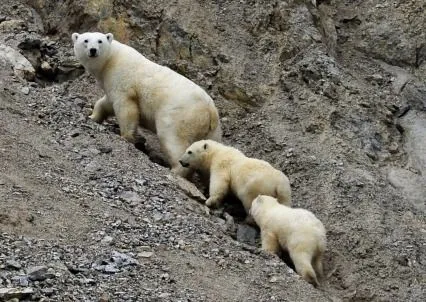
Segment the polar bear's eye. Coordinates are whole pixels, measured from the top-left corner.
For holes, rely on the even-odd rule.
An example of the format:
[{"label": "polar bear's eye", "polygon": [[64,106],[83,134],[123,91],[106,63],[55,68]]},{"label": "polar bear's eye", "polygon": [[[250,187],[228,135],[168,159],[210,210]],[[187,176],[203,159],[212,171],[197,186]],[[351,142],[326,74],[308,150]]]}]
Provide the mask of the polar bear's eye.
[{"label": "polar bear's eye", "polygon": [[188,154],[192,154],[192,151],[188,151]]},{"label": "polar bear's eye", "polygon": [[101,44],[102,42],[102,40],[98,40],[98,43]]},{"label": "polar bear's eye", "polygon": [[87,39],[83,41],[85,42],[83,43],[88,43],[88,39]]}]

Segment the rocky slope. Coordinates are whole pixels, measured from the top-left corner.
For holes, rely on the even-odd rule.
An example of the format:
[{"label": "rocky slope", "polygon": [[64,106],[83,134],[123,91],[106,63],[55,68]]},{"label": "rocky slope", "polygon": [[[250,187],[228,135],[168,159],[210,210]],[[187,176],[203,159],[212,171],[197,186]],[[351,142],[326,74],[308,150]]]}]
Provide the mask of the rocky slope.
[{"label": "rocky slope", "polygon": [[[56,301],[423,301],[426,295],[426,223],[425,218],[426,176],[426,5],[421,1],[300,1],[263,1],[259,0],[223,1],[184,0],[172,1],[101,0],[53,1],[3,0],[0,7],[0,301],[16,297],[21,300]],[[73,59],[70,33],[90,30],[111,31],[117,39],[129,44],[154,61],[171,67],[204,87],[214,99],[219,109],[224,129],[224,141],[255,157],[265,159],[284,171],[291,180],[295,205],[310,209],[322,220],[328,231],[328,248],[325,263],[326,277],[319,289],[315,289],[301,280],[282,260],[260,252],[255,230],[240,223],[242,217],[234,207],[212,212],[188,196],[161,161],[156,138],[147,132],[147,143],[142,152],[119,138],[115,120],[97,126],[87,118],[94,101],[103,94],[94,81]]]}]

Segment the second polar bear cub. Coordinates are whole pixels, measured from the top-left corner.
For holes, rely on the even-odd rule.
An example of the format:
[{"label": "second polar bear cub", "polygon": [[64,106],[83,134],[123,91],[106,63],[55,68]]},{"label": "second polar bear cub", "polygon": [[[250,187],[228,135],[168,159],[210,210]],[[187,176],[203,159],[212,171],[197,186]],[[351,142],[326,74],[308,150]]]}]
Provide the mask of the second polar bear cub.
[{"label": "second polar bear cub", "polygon": [[121,136],[130,142],[135,143],[138,124],[158,134],[161,147],[166,156],[173,170],[182,175],[186,172],[179,164],[179,158],[190,144],[201,139],[207,138],[217,140],[221,140],[221,130],[218,113],[213,101],[205,91],[190,80],[166,67],[157,64],[149,60],[133,48],[114,40],[111,33],[88,32],[83,34],[73,33],[72,38],[75,56],[90,73],[95,76],[105,93],[103,97],[96,102],[91,119],[100,123],[109,116],[116,115],[120,129]]},{"label": "second polar bear cub", "polygon": [[323,272],[322,258],[326,247],[326,231],[320,220],[316,218],[314,214],[308,210],[297,208],[292,208],[279,204],[275,198],[269,196],[259,195],[253,202],[251,210],[251,214],[261,230],[261,235],[262,249],[275,254],[279,253],[280,249],[287,250],[296,268],[296,272],[309,282],[315,286],[319,286],[318,279]]},{"label": "second polar bear cub", "polygon": [[205,204],[210,207],[218,205],[229,191],[233,192],[243,204],[248,215],[253,200],[260,194],[269,195],[277,198],[279,202],[291,206],[291,191],[289,181],[285,174],[271,166],[268,162],[262,160],[246,157],[243,153],[236,149],[211,140],[202,140],[192,144],[181,157],[180,162],[182,166],[200,170],[205,172],[210,173],[209,197]]}]

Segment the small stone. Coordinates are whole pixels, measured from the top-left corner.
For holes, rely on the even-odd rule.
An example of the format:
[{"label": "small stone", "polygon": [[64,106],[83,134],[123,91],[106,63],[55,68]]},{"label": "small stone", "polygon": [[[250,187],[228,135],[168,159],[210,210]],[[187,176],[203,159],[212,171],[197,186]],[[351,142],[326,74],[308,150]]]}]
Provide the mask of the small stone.
[{"label": "small stone", "polygon": [[389,147],[389,152],[393,154],[397,153],[398,151],[398,147],[399,149],[398,143],[394,142],[392,142]]},{"label": "small stone", "polygon": [[225,212],[224,212],[223,216],[224,216],[226,222],[225,223],[227,230],[233,233],[235,232],[236,226],[234,220],[234,219],[229,213]]},{"label": "small stone", "polygon": [[6,59],[13,67],[15,75],[20,77],[32,81],[35,77],[35,70],[29,61],[22,55],[14,49],[6,45],[0,44],[0,56]]},{"label": "small stone", "polygon": [[29,285],[28,277],[26,276],[15,276],[11,278],[12,281],[20,286],[25,287]]},{"label": "small stone", "polygon": [[138,253],[138,257],[143,258],[148,258],[152,257],[154,253],[149,251],[146,251]]},{"label": "small stone", "polygon": [[118,265],[119,267],[131,265],[137,265],[138,263],[139,262],[135,259],[123,253],[117,252],[118,251],[113,251],[112,253],[112,257],[111,257],[114,263]]},{"label": "small stone", "polygon": [[96,280],[89,278],[83,278],[85,279],[81,279],[80,282],[84,284],[93,285],[97,284],[96,283]]},{"label": "small stone", "polygon": [[28,95],[30,91],[29,87],[26,86],[26,87],[21,88],[21,92],[26,95]]},{"label": "small stone", "polygon": [[42,281],[48,278],[47,274],[48,268],[45,266],[36,266],[28,269],[27,272],[28,278],[32,281]]},{"label": "small stone", "polygon": [[165,274],[160,275],[160,279],[164,280],[168,280],[170,277],[168,273],[163,273]]},{"label": "small stone", "polygon": [[45,288],[41,289],[41,292],[46,295],[49,296],[50,296],[56,291],[52,288]]},{"label": "small stone", "polygon": [[115,265],[111,264],[107,265],[103,268],[103,270],[104,272],[113,274],[119,272],[119,270]]},{"label": "small stone", "polygon": [[142,200],[136,192],[130,191],[123,191],[125,192],[121,193],[120,198],[124,201],[128,203],[135,203],[139,204],[142,203]]},{"label": "small stone", "polygon": [[163,215],[162,215],[158,213],[156,214],[154,214],[153,217],[154,222],[158,222],[162,220],[163,219]]},{"label": "small stone", "polygon": [[75,137],[79,136],[80,135],[79,131],[75,130],[71,132],[70,135],[70,136],[74,138]]},{"label": "small stone", "polygon": [[284,277],[280,276],[272,276],[269,281],[271,283],[275,283],[280,281],[284,281]]},{"label": "small stone", "polygon": [[22,267],[20,263],[14,260],[7,260],[6,263],[6,268],[11,269],[18,270],[22,268],[20,267]]},{"label": "small stone", "polygon": [[9,20],[0,23],[0,32],[8,32],[12,31],[16,29],[20,29],[24,27],[25,26],[25,22],[21,20]]},{"label": "small stone", "polygon": [[166,298],[170,296],[172,294],[168,293],[162,293],[157,297],[162,298]]},{"label": "small stone", "polygon": [[43,63],[42,61],[41,68],[43,71],[43,72],[47,73],[52,71],[52,68],[48,62],[44,61]]},{"label": "small stone", "polygon": [[101,243],[105,245],[109,245],[113,242],[114,238],[110,236],[105,236],[101,241]]},{"label": "small stone", "polygon": [[256,238],[257,232],[254,228],[248,225],[242,224],[237,226],[237,241],[245,243],[251,245],[255,245]]},{"label": "small stone", "polygon": [[102,293],[99,299],[99,302],[108,302],[110,301],[109,296],[107,293]]},{"label": "small stone", "polygon": [[34,292],[35,291],[31,288],[22,288],[24,289],[18,288],[0,288],[0,300],[8,300],[16,298],[19,299],[24,299],[33,294]]},{"label": "small stone", "polygon": [[206,201],[206,198],[203,193],[200,192],[195,185],[183,178],[179,176],[170,174],[166,176],[169,180],[174,181],[187,196],[196,200],[202,202]]},{"label": "small stone", "polygon": [[110,153],[112,152],[112,148],[111,147],[107,147],[103,146],[98,148],[100,152],[105,154]]}]

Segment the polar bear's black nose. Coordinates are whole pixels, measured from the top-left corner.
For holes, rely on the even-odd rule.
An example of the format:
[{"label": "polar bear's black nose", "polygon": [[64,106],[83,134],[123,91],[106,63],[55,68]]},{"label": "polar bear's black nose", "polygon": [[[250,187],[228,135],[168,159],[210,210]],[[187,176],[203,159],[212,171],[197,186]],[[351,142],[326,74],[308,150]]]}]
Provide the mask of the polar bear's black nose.
[{"label": "polar bear's black nose", "polygon": [[91,48],[90,51],[90,56],[95,56],[97,52],[97,49],[95,48]]},{"label": "polar bear's black nose", "polygon": [[179,160],[179,163],[184,167],[189,167],[189,164],[187,163],[185,163],[181,160]]}]

